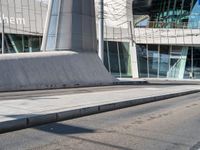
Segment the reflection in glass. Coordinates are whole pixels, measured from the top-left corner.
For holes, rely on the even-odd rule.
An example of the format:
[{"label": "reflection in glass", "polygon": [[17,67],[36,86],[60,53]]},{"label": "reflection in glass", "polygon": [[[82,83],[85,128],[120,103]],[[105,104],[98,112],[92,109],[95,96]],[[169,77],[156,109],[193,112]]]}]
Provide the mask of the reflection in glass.
[{"label": "reflection in glass", "polygon": [[108,43],[106,40],[104,43],[104,64],[108,71],[110,72],[109,58],[108,47]]},{"label": "reflection in glass", "polygon": [[192,59],[193,55],[192,57],[193,53],[193,48],[190,47],[188,51],[188,53],[187,57],[185,70],[184,74],[184,78],[187,79],[193,78],[193,57]]},{"label": "reflection in glass", "polygon": [[[41,44],[42,38],[41,36],[24,35],[16,34],[5,34],[4,41],[5,49],[5,53],[15,53],[32,52],[36,52],[40,51]],[[0,48],[1,46],[1,42],[0,43]],[[1,36],[0,39],[1,40]]]},{"label": "reflection in glass", "polygon": [[139,73],[139,77],[142,78],[147,78],[148,76],[147,61],[148,61],[147,54],[147,50],[146,45],[136,45],[137,53],[138,65]]},{"label": "reflection in glass", "polygon": [[169,55],[170,57],[169,53],[170,49],[169,46],[165,45],[161,45],[160,48],[160,59],[159,64],[160,62],[159,69],[159,77],[161,78],[165,78],[167,77],[167,73],[169,69],[169,59],[170,59]]},{"label": "reflection in glass", "polygon": [[200,28],[200,6],[199,2],[196,2],[195,6],[194,7],[191,12],[189,19],[188,28],[196,29]]},{"label": "reflection in glass", "polygon": [[[139,44],[136,46],[137,50],[138,70],[139,76],[140,78],[144,78],[148,77],[153,78],[157,77],[162,78],[185,79],[200,79],[200,47],[189,47],[177,46],[155,45],[147,45]],[[158,50],[159,47],[159,52]]]},{"label": "reflection in glass", "polygon": [[117,42],[109,42],[109,46],[110,58],[111,72],[113,75],[119,76],[120,73],[119,66],[118,54],[117,47]]},{"label": "reflection in glass", "polygon": [[129,53],[129,43],[122,42],[118,42],[119,48],[120,59],[121,71],[121,76],[123,77],[127,77],[129,76],[130,78],[131,74],[131,59]]},{"label": "reflection in glass", "polygon": [[148,45],[149,62],[149,77],[151,77],[156,78],[158,75],[158,60],[159,56],[158,49],[158,45]]},{"label": "reflection in glass", "polygon": [[200,6],[198,0],[163,0],[157,1],[153,0],[150,8],[146,8],[142,5],[140,3],[136,9],[136,6],[133,6],[133,13],[135,13],[135,20],[140,20],[134,25],[142,27],[147,26],[148,22],[145,24],[143,19],[142,19],[138,19],[141,14],[141,18],[143,18],[144,15],[148,16],[149,20],[149,26],[152,28],[189,28],[199,28],[200,26],[199,22],[200,18]]},{"label": "reflection in glass", "polygon": [[193,71],[194,77],[192,78],[196,79],[200,79],[200,48],[196,47],[194,47],[193,50]]},{"label": "reflection in glass", "polygon": [[105,66],[109,72],[110,72],[116,77],[132,77],[131,66],[131,60],[129,48],[129,42],[119,42],[109,41],[105,41],[104,44],[104,62]]}]

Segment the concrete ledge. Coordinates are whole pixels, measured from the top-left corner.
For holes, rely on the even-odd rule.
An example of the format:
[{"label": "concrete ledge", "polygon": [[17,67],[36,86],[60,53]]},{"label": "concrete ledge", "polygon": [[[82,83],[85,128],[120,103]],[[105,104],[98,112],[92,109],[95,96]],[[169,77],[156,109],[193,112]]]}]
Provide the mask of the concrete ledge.
[{"label": "concrete ledge", "polygon": [[68,50],[69,51],[49,52],[23,53],[17,54],[7,54],[0,56],[0,68],[2,73],[0,80],[0,91],[14,91],[29,90],[52,89],[60,88],[79,87],[91,86],[108,85],[113,85],[114,79],[108,72],[103,64],[99,58],[96,52],[75,52]]},{"label": "concrete ledge", "polygon": [[0,125],[0,133],[4,133],[13,131],[22,129],[27,128],[27,118],[22,118],[24,119],[18,119],[10,121],[1,122]]},{"label": "concrete ledge", "polygon": [[115,80],[114,85],[144,85],[148,84],[148,82],[144,80],[134,80],[136,81],[133,80],[131,81],[116,81]]},{"label": "concrete ledge", "polygon": [[200,92],[200,90],[188,90],[190,91],[185,91],[177,93],[170,93],[162,95],[156,96],[152,96],[124,101],[118,102],[112,102],[105,104],[100,104],[95,106],[91,106],[82,108],[78,108],[73,110],[69,110],[46,114],[40,114],[32,116],[28,116],[21,119],[18,119],[9,121],[1,122],[0,125],[0,134],[8,132],[27,128],[45,124],[61,121],[72,119],[76,118],[90,115],[100,113],[128,107],[144,104],[158,101],[167,99],[186,95],[195,93]]},{"label": "concrete ledge", "polygon": [[35,126],[49,123],[57,121],[57,117],[56,113],[52,113],[54,114],[39,115],[37,115],[30,117],[25,118],[27,119],[27,127],[31,127]]}]

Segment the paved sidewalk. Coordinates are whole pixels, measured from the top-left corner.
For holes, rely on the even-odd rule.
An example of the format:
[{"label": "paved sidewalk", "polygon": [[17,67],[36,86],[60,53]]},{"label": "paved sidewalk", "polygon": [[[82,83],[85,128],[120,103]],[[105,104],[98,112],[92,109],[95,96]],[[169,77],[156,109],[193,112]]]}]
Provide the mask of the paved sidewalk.
[{"label": "paved sidewalk", "polygon": [[[120,86],[116,86],[93,88],[69,89],[65,89],[62,93],[56,92],[50,90],[48,95],[44,95],[37,91],[31,96],[26,96],[26,92],[24,92],[25,97],[19,93],[16,97],[15,94],[10,93],[0,94],[0,133],[29,127],[41,124],[64,120],[106,111],[112,110],[125,107],[132,106],[144,103],[151,102],[168,98],[194,93],[200,91],[200,85],[180,85],[178,86],[142,86],[144,87],[136,86],[125,86],[120,88]],[[66,91],[71,91],[69,93]]]}]

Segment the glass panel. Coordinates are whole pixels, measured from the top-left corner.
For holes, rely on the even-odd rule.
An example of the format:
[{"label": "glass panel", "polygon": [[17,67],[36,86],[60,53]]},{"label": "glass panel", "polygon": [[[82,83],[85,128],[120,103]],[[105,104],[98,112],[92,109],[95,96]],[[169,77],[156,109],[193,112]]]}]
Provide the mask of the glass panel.
[{"label": "glass panel", "polygon": [[[15,51],[12,47],[12,45],[9,40],[8,34],[5,34],[4,37],[4,53],[15,53]],[[2,44],[0,41],[0,47],[2,50]],[[1,38],[0,36],[0,40],[1,42]],[[2,51],[1,50],[1,52],[2,52]]]},{"label": "glass panel", "polygon": [[[149,17],[149,25],[152,29],[153,27],[160,28],[188,28],[188,20],[192,21],[191,15],[191,9],[192,11],[192,16],[194,21],[197,25],[197,21],[195,20],[199,20],[200,14],[199,15],[200,9],[200,5],[199,5],[197,0],[159,0],[161,1],[154,0],[150,2],[151,1],[146,0],[142,0],[142,2],[139,2],[141,0],[139,0],[133,2],[133,7],[134,19],[136,22],[135,26],[140,26],[140,21],[141,23],[144,19],[143,20],[144,15]],[[196,26],[192,26],[195,27],[196,29]],[[148,7],[145,6],[148,5]]]},{"label": "glass panel", "polygon": [[29,52],[30,47],[30,43],[29,40],[30,36],[26,35],[24,37],[24,52]]},{"label": "glass panel", "polygon": [[40,41],[39,37],[33,36],[32,35],[31,41],[32,39],[31,43],[32,47],[32,51],[35,52],[40,51]]},{"label": "glass panel", "polygon": [[148,60],[147,57],[147,50],[146,45],[136,45],[137,52],[138,66],[139,77],[142,78],[147,78],[148,76],[147,61]]},{"label": "glass panel", "polygon": [[104,44],[104,64],[108,71],[109,71],[109,67],[108,56],[108,50],[107,43],[109,42],[105,41]]},{"label": "glass panel", "polygon": [[149,62],[149,77],[153,77],[154,78],[158,76],[158,54],[159,56],[158,49],[158,45],[148,45]]},{"label": "glass panel", "polygon": [[174,66],[177,61],[181,58],[181,55],[183,47],[179,46],[172,46],[172,49],[170,59],[171,57],[170,62],[170,68]]},{"label": "glass panel", "polygon": [[118,55],[117,48],[117,42],[109,42],[109,48],[110,58],[111,72],[112,74],[119,77],[120,76],[119,67]]},{"label": "glass panel", "polygon": [[188,51],[188,53],[187,57],[185,70],[184,74],[184,78],[186,79],[193,78],[193,74],[192,63],[192,48],[190,47]]},{"label": "glass panel", "polygon": [[193,52],[194,53],[193,56],[194,57],[193,60],[193,67],[194,75],[194,79],[200,79],[200,48],[194,47]]},{"label": "glass panel", "polygon": [[200,28],[200,5],[197,1],[196,4],[193,9],[189,18],[189,23],[188,27],[191,28],[195,29],[196,28]]},{"label": "glass panel", "polygon": [[120,57],[121,69],[121,73],[122,77],[130,77],[132,76],[131,71],[131,60],[129,52],[129,43],[127,42],[121,42],[117,43],[119,44],[119,51]]},{"label": "glass panel", "polygon": [[12,47],[12,48],[16,53],[21,52],[23,52],[22,37],[22,35],[9,34],[8,36],[10,44],[11,44],[10,47]]},{"label": "glass panel", "polygon": [[185,70],[187,57],[188,53],[188,47],[173,46],[172,49],[170,59],[171,57],[170,62],[170,69],[168,73],[168,77],[173,78],[179,79],[183,79],[184,77]]},{"label": "glass panel", "polygon": [[[19,53],[26,52],[30,52],[34,51],[32,52],[40,51],[41,41],[42,37],[40,36],[21,35],[13,34],[5,34],[5,40],[4,38],[5,46],[5,53]],[[1,41],[0,43],[0,48],[1,46]]]},{"label": "glass panel", "polygon": [[159,68],[160,66],[159,71],[159,77],[163,78],[161,77],[165,78],[167,77],[167,73],[169,69],[169,61],[170,57],[169,55],[170,47],[166,45],[161,45],[160,48],[160,63]]}]

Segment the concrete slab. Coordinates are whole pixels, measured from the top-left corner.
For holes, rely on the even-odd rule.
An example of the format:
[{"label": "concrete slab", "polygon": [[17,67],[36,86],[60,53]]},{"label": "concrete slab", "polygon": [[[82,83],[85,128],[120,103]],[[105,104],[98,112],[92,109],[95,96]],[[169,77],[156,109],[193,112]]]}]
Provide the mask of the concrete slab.
[{"label": "concrete slab", "polygon": [[84,52],[80,53],[71,51],[67,51],[55,52],[42,52],[28,53],[12,54],[0,55],[0,68],[2,73],[0,80],[0,91],[10,91],[31,90],[50,89],[70,87],[96,86],[99,85],[113,85],[114,79],[108,72],[96,53],[97,52]]}]

